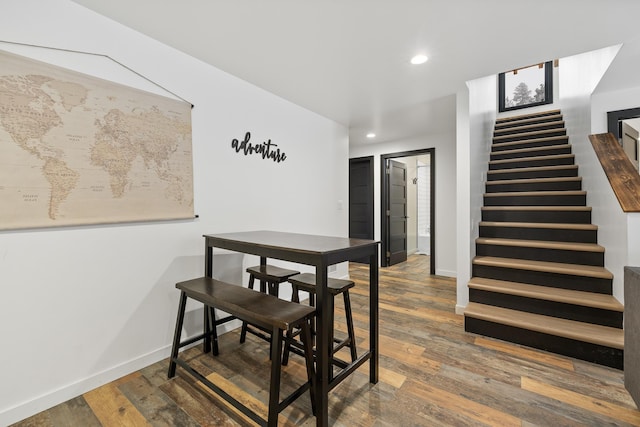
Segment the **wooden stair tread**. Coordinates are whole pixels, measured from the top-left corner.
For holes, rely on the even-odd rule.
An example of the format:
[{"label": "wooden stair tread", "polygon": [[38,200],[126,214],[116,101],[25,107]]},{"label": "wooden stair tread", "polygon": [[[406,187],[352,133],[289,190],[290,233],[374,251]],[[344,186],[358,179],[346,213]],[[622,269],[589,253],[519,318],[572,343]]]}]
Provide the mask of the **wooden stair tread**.
[{"label": "wooden stair tread", "polygon": [[542,178],[530,178],[507,180],[494,180],[485,182],[488,185],[514,184],[542,183],[550,183],[580,181],[582,181],[582,177],[577,176],[575,177],[564,177]]},{"label": "wooden stair tread", "polygon": [[532,117],[518,120],[504,121],[496,121],[496,128],[500,127],[501,128],[508,128],[507,125],[515,123],[528,123],[538,121],[543,118],[545,119],[549,119],[549,122],[562,121],[562,114],[558,113],[558,114],[545,115],[545,116]]},{"label": "wooden stair tread", "polygon": [[480,209],[485,210],[494,210],[517,211],[590,211],[593,209],[589,206],[484,206]]},{"label": "wooden stair tread", "polygon": [[507,139],[511,138],[530,137],[534,137],[539,135],[543,135],[551,133],[566,132],[566,128],[558,128],[554,129],[547,129],[528,132],[517,133],[505,135],[495,136],[491,139],[494,141],[498,141]]},{"label": "wooden stair tread", "polygon": [[566,196],[579,195],[586,195],[586,191],[582,190],[559,190],[555,191],[537,191],[515,192],[505,192],[485,193],[484,196],[487,197],[496,197],[515,196],[519,197],[528,196],[555,196],[562,195]]},{"label": "wooden stair tread", "polygon": [[612,279],[613,276],[611,272],[602,267],[588,265],[561,263],[520,259],[485,256],[475,256],[472,263],[476,265],[534,271],[587,277],[605,279]]},{"label": "wooden stair tread", "polygon": [[529,113],[511,116],[507,116],[498,118],[496,120],[497,123],[506,123],[524,119],[533,118],[537,118],[546,117],[552,115],[561,114],[561,109],[556,109],[554,110],[542,111],[534,113]]},{"label": "wooden stair tread", "polygon": [[472,277],[468,284],[469,288],[482,290],[542,300],[551,301],[594,308],[619,312],[623,312],[624,306],[612,295],[581,291],[551,287],[514,282],[478,277]]},{"label": "wooden stair tread", "polygon": [[529,228],[537,228],[560,229],[587,230],[596,230],[599,228],[595,225],[591,224],[557,223],[541,223],[519,222],[503,222],[481,221],[479,226],[498,227]]},{"label": "wooden stair tread", "polygon": [[534,155],[536,151],[560,150],[564,149],[571,148],[571,144],[564,144],[562,145],[556,145],[535,147],[523,148],[508,150],[492,151],[491,154],[494,155],[514,154],[519,153],[530,152]]},{"label": "wooden stair tread", "polygon": [[[552,155],[538,156],[518,158],[507,159],[495,160],[490,160],[488,164],[499,164],[506,163],[523,162],[539,160],[546,160],[570,158],[575,158],[574,154],[560,154],[556,155]],[[519,170],[521,168],[513,168]]]},{"label": "wooden stair tread", "polygon": [[532,172],[547,171],[569,169],[577,169],[578,165],[573,164],[571,165],[565,165],[543,166],[538,166],[523,168],[500,169],[498,170],[488,170],[487,173],[490,174],[500,174],[518,172]]},{"label": "wooden stair tread", "polygon": [[515,327],[570,339],[618,349],[624,349],[624,333],[622,329],[598,325],[570,320],[535,314],[470,302],[465,309],[464,315],[491,322],[503,324]]},{"label": "wooden stair tread", "polygon": [[568,250],[583,252],[604,252],[605,248],[597,244],[593,243],[568,242],[556,241],[531,240],[519,239],[490,238],[480,237],[476,239],[476,243],[480,244],[497,245],[503,246],[522,247],[545,249]]},{"label": "wooden stair tread", "polygon": [[[552,128],[560,130],[565,128],[564,127],[565,122],[562,120],[558,120],[550,121],[552,120],[541,123],[527,124],[522,124],[515,126],[499,128],[494,128],[494,136],[510,135],[520,133],[526,133],[527,131],[539,129],[542,127],[546,128],[546,127],[560,124],[563,126]],[[546,130],[552,130],[550,129],[543,129]]]},{"label": "wooden stair tread", "polygon": [[550,141],[564,140],[568,141],[569,137],[566,135],[561,135],[557,136],[553,136],[542,138],[537,138],[529,140],[522,140],[503,142],[495,143],[491,144],[492,152],[498,152],[501,150],[493,150],[496,148],[501,148],[510,146],[515,145],[531,143],[538,143]]}]

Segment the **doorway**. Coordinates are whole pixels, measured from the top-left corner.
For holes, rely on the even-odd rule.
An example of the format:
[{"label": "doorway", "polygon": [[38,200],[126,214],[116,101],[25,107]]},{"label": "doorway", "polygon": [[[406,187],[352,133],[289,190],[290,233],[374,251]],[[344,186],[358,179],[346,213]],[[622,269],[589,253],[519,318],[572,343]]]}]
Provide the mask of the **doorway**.
[{"label": "doorway", "polygon": [[[435,273],[435,148],[417,150],[381,155],[381,235],[381,267],[387,267],[406,260],[407,254],[413,253],[430,256],[430,275]],[[397,163],[403,163],[407,165],[404,173]],[[405,177],[405,186],[402,190],[403,173]]]}]

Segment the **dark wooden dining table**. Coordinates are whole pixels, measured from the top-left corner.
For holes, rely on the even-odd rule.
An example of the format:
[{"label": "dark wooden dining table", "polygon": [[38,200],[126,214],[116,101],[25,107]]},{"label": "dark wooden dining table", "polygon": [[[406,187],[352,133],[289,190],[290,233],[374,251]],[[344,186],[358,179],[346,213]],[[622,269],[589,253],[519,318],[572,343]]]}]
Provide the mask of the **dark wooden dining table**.
[{"label": "dark wooden dining table", "polygon": [[[259,256],[261,265],[265,265],[268,258],[283,260],[315,267],[316,279],[316,305],[317,325],[316,348],[316,425],[324,427],[328,427],[328,397],[330,390],[367,361],[369,362],[370,382],[374,384],[378,382],[379,351],[378,282],[379,278],[378,265],[378,253],[379,241],[303,234],[274,231],[247,231],[205,235],[205,276],[213,277],[213,247]],[[341,262],[364,258],[369,260],[369,298],[370,308],[369,349],[365,351],[354,361],[347,364],[335,375],[329,375],[333,367],[331,352],[333,344],[328,336],[330,316],[326,315],[330,307],[329,294],[327,289],[328,267]]]}]

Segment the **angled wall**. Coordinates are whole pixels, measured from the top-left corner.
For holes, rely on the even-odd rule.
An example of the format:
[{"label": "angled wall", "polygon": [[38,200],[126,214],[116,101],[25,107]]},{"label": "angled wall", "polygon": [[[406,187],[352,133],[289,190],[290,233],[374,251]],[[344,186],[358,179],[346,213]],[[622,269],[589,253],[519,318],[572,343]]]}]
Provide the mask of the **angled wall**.
[{"label": "angled wall", "polygon": [[[199,218],[191,220],[0,232],[0,334],[4,343],[0,363],[5,367],[0,387],[0,424],[5,426],[168,356],[178,299],[175,282],[203,274],[203,233],[266,229],[341,236],[348,235],[347,209],[340,210],[338,200],[348,200],[348,133],[345,127],[317,115],[66,0],[3,0],[0,16],[0,41],[68,49],[107,55],[194,104],[192,112],[194,169],[195,211]],[[258,143],[269,139],[288,155],[286,161],[279,163],[235,152],[230,145],[233,138],[242,139],[248,130]],[[243,266],[256,261],[236,254],[216,255],[214,274],[227,280],[243,281]],[[121,79],[118,72],[99,63],[84,72],[104,73],[104,79]],[[76,59],[44,50],[33,55],[54,56],[61,66],[76,67]],[[188,334],[198,330],[201,311],[194,304],[189,315]],[[146,90],[155,90],[134,78],[126,82]],[[0,143],[11,143],[6,133],[0,133]],[[0,43],[0,49],[11,49],[12,43]],[[346,275],[346,266],[339,266],[338,275]]]}]

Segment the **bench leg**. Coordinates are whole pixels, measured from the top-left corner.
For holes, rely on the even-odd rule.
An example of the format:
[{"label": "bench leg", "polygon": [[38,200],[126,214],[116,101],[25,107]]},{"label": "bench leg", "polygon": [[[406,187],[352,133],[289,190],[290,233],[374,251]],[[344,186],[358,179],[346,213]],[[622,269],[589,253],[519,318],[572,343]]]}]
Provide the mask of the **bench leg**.
[{"label": "bench leg", "polygon": [[310,330],[310,323],[314,320],[312,319],[304,321],[301,325],[301,339],[303,344],[304,350],[307,374],[307,378],[310,384],[310,396],[312,409],[312,413],[315,417],[316,413],[315,373],[312,338]]},{"label": "bench leg", "polygon": [[214,307],[205,306],[205,310],[209,310],[209,317],[211,321],[211,326],[210,333],[213,341],[212,352],[214,356],[218,356],[219,354],[218,339],[216,322],[215,309]]},{"label": "bench leg", "polygon": [[[312,346],[314,346],[317,327],[316,323],[317,321],[317,316],[315,316],[311,321],[310,328],[312,339]],[[315,293],[309,293],[309,305],[315,307],[316,307],[315,298]]]},{"label": "bench leg", "polygon": [[211,346],[210,325],[210,321],[209,312],[205,305],[203,312],[203,331],[204,335],[203,346],[203,353],[207,353],[211,351]]},{"label": "bench leg", "polygon": [[[290,343],[294,336],[293,329],[294,328],[290,328],[286,334],[287,339],[284,344],[284,349],[282,361],[282,365],[285,366],[288,364],[290,349]],[[299,304],[299,291],[297,286],[292,285],[292,296],[291,301]]]},{"label": "bench leg", "polygon": [[351,309],[350,299],[348,291],[343,293],[343,294],[346,319],[349,344],[352,362],[354,362],[357,358],[355,335]]},{"label": "bench leg", "polygon": [[181,333],[183,325],[185,310],[186,306],[187,296],[184,291],[181,294],[175,328],[174,337],[170,359],[168,374],[168,378],[172,378],[175,376],[176,368],[176,363],[175,361],[178,355],[180,345]]},{"label": "bench leg", "polygon": [[281,377],[281,359],[283,339],[283,334],[282,330],[278,328],[274,328],[272,332],[271,347],[271,372],[269,398],[269,404],[267,426],[270,427],[277,427],[278,423],[279,405],[280,375]]},{"label": "bench leg", "polygon": [[284,344],[284,348],[282,360],[282,365],[285,366],[288,364],[290,349],[290,342],[293,338],[293,334],[292,329],[288,330],[286,334],[286,338],[287,338]]},{"label": "bench leg", "polygon": [[[244,343],[246,339],[247,329],[247,325],[248,325],[246,321],[242,321],[242,325],[240,337],[240,343]],[[255,280],[255,276],[251,275],[249,281],[248,288],[253,290],[254,288]]]}]

